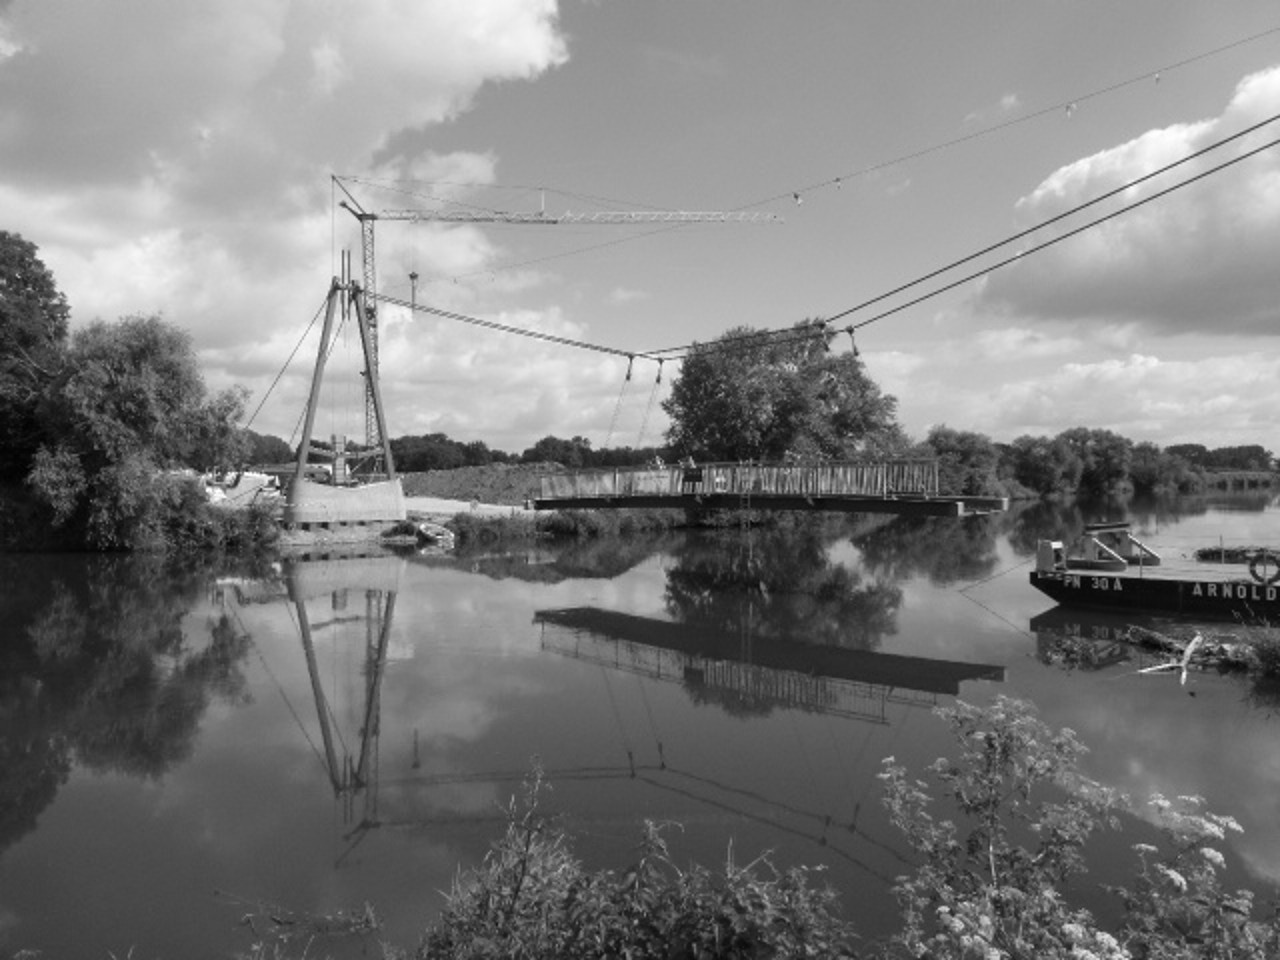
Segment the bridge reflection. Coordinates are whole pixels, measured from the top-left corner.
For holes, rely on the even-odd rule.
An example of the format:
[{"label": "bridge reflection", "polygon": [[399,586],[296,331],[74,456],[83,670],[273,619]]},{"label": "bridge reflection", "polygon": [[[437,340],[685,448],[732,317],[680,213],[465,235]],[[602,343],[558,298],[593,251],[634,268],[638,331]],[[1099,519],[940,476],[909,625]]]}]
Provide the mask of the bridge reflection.
[{"label": "bridge reflection", "polygon": [[701,694],[714,691],[765,708],[777,705],[887,724],[887,704],[935,706],[939,695],[957,696],[962,682],[972,680],[1004,681],[1003,666],[942,660],[720,632],[702,627],[588,607],[537,611],[534,622],[556,628],[543,634],[543,648],[558,654],[645,677],[678,683]]},{"label": "bridge reflection", "polygon": [[[425,799],[463,785],[514,786],[529,777],[529,769],[496,768],[481,761],[476,769],[440,770],[431,758],[419,764],[415,729],[412,761],[379,768],[379,739],[384,726],[382,688],[405,642],[394,624],[405,561],[395,555],[286,562],[278,582],[236,588],[239,602],[287,602],[305,661],[313,710],[290,703],[290,713],[320,761],[342,812],[341,848],[334,865],[346,864],[371,833],[382,830],[450,829],[500,823],[505,815],[498,809],[450,809]],[[572,657],[651,679],[676,682],[729,712],[746,700],[752,709],[783,707],[888,726],[887,709],[934,705],[942,695],[956,694],[964,680],[1004,680],[1003,667],[901,656],[760,637],[754,638],[586,607],[536,612],[544,653]],[[774,791],[735,774],[672,760],[658,735],[652,745],[656,751],[638,759],[624,733],[625,755],[548,764],[543,771],[552,784],[610,784],[647,791],[646,810],[663,795],[671,802],[694,801],[699,809],[679,813],[681,823],[750,823],[824,848],[830,856],[886,885],[904,862],[902,851],[863,825],[863,793],[875,784],[833,797],[803,797]],[[611,823],[619,816],[611,806],[588,799],[569,816],[577,824]],[[321,664],[325,651],[349,654],[346,667],[332,670]],[[592,787],[588,797],[606,796]]]}]

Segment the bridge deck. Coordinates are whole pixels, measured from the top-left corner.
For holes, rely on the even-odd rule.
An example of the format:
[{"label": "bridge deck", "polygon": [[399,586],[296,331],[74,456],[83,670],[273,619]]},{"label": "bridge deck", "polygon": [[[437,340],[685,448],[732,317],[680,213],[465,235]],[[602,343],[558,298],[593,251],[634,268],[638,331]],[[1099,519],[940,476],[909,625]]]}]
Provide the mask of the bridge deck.
[{"label": "bridge deck", "polygon": [[542,477],[541,496],[534,501],[535,509],[701,508],[706,509],[813,510],[943,516],[961,516],[1004,511],[1009,506],[1006,498],[939,495],[936,460],[895,460],[891,461],[830,461],[813,464],[708,463],[691,466],[670,465],[569,471]]}]

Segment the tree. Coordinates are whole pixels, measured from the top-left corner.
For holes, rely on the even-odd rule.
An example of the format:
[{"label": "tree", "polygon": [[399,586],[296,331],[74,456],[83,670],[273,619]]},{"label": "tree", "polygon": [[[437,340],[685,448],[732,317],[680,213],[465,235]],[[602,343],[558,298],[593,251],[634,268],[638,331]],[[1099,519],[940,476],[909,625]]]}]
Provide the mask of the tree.
[{"label": "tree", "polygon": [[1209,452],[1205,459],[1205,466],[1228,469],[1258,471],[1271,469],[1273,455],[1265,448],[1257,444],[1217,448]]},{"label": "tree", "polygon": [[241,438],[234,425],[243,412],[244,392],[234,388],[208,400],[188,334],[157,317],[133,316],[112,324],[98,322],[74,333],[58,377],[43,394],[38,411],[42,434],[49,439],[36,453],[27,480],[36,495],[53,509],[56,524],[82,513],[90,545],[106,548],[154,546],[162,539],[166,516],[190,504],[169,471],[183,467],[228,464],[239,461]]},{"label": "tree", "polygon": [[1000,495],[1002,491],[997,472],[1000,456],[998,449],[990,438],[980,433],[953,430],[942,424],[931,429],[926,442],[938,459],[939,479],[939,492],[948,495]]},{"label": "tree", "polygon": [[1203,444],[1178,444],[1166,447],[1165,452],[1171,455],[1180,456],[1189,463],[1196,466],[1206,466],[1209,462],[1209,451]]},{"label": "tree", "polygon": [[881,393],[855,353],[831,354],[821,321],[804,321],[783,334],[736,327],[711,343],[697,345],[686,359],[663,407],[673,421],[666,438],[675,454],[713,460],[781,460],[791,458],[843,458],[866,454],[881,455],[902,451],[907,441],[896,421],[896,398]]},{"label": "tree", "polygon": [[1135,491],[1148,493],[1157,492],[1187,492],[1196,488],[1201,474],[1193,469],[1184,457],[1170,452],[1173,448],[1162,450],[1154,443],[1143,441],[1133,446],[1129,472]]},{"label": "tree", "polygon": [[1057,439],[1064,443],[1074,452],[1081,462],[1079,486],[1082,492],[1095,495],[1113,493],[1127,480],[1132,457],[1132,442],[1109,430],[1078,427],[1061,432]]},{"label": "tree", "polygon": [[528,463],[553,462],[572,468],[579,468],[587,464],[591,453],[591,441],[580,436],[567,440],[549,435],[543,438],[521,454],[521,462]]},{"label": "tree", "polygon": [[259,434],[246,428],[243,432],[247,446],[246,459],[249,463],[258,465],[279,464],[291,462],[295,459],[295,453],[286,441],[276,436]]},{"label": "tree", "polygon": [[60,353],[67,339],[69,312],[65,297],[57,288],[52,274],[37,255],[37,247],[15,234],[0,230],[0,454],[0,479],[17,479],[25,474],[39,441],[36,411],[42,391],[60,367]]},{"label": "tree", "polygon": [[1010,448],[1014,479],[1024,486],[1045,496],[1074,492],[1079,485],[1083,464],[1079,457],[1071,447],[1060,438],[1049,438],[1024,435],[1015,439]]}]

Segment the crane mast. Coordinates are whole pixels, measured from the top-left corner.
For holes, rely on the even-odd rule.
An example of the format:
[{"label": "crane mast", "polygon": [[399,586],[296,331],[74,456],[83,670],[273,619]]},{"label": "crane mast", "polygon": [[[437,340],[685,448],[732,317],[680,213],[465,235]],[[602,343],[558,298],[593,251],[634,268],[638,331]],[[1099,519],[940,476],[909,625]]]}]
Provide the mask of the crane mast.
[{"label": "crane mast", "polygon": [[[674,211],[652,210],[549,214],[543,209],[532,212],[477,210],[422,211],[405,209],[374,212],[364,210],[336,175],[333,180],[348,198],[338,203],[356,218],[361,226],[362,260],[366,310],[371,336],[370,369],[365,371],[366,425],[366,446],[371,450],[380,450],[383,438],[380,433],[373,394],[373,384],[378,368],[378,320],[376,303],[375,224],[378,220],[406,222],[435,222],[472,224],[489,223],[546,226],[586,224],[591,225],[646,225],[706,223],[782,223],[782,218],[775,214],[755,211]],[[377,473],[383,469],[379,455],[373,469]]]}]

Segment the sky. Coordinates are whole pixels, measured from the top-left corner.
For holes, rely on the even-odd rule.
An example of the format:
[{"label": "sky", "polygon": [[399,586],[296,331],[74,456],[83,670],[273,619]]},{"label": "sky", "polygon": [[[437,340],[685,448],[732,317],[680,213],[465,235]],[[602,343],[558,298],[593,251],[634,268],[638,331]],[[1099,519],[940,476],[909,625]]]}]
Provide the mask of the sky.
[{"label": "sky", "polygon": [[[858,0],[591,0],[0,0],[0,227],[34,242],[70,302],[73,326],[156,312],[191,333],[209,388],[247,387],[252,429],[294,439],[317,349],[316,318],[346,249],[361,266],[361,226],[339,200],[371,211],[753,211],[773,222],[540,226],[380,219],[374,223],[376,292],[445,312],[607,349],[585,349],[381,303],[380,362],[390,436],[436,432],[518,453],[546,435],[588,437],[596,447],[657,445],[667,424],[660,406],[679,370],[639,354],[714,339],[732,327],[783,328],[808,318],[835,318],[835,351],[856,349],[916,440],[940,423],[1005,441],[1087,425],[1152,443],[1257,444],[1280,450],[1280,146],[1208,171],[1280,137],[1280,121],[899,294],[892,291],[1280,113],[1280,10],[1272,0],[865,2]],[[344,329],[330,367],[318,431],[362,435],[364,416],[355,339]],[[1036,252],[1030,248],[1113,212],[1107,221]]]}]

